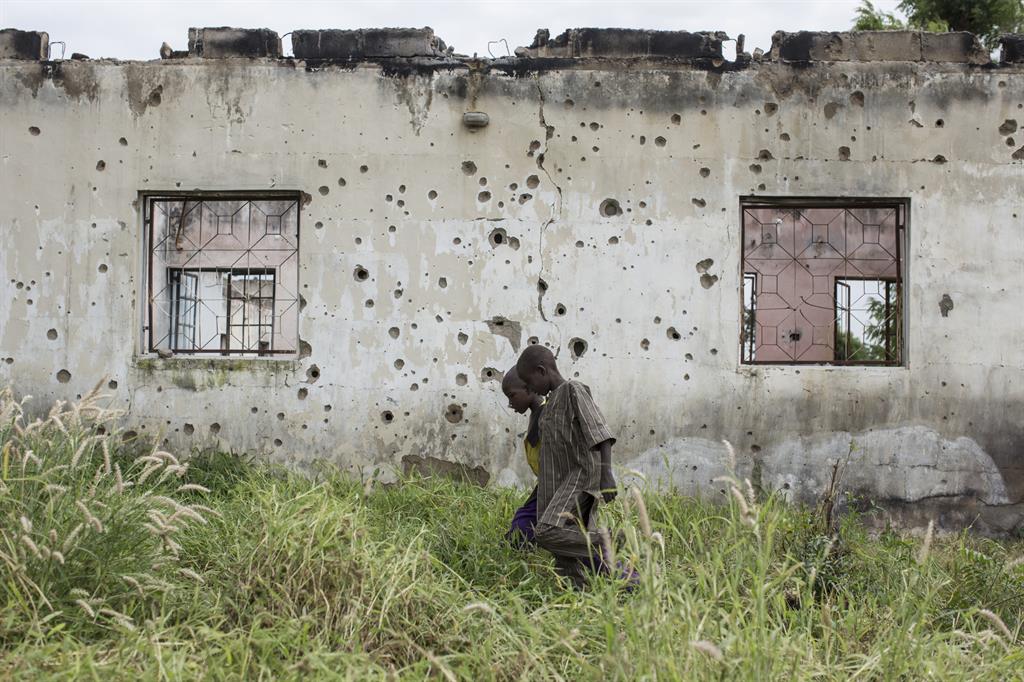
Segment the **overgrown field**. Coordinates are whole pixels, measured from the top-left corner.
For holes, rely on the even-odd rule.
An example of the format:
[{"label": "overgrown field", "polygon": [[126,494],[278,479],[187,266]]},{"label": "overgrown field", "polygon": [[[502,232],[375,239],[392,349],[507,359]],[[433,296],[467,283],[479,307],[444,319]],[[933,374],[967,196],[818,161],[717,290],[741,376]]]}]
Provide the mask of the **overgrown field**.
[{"label": "overgrown field", "polygon": [[744,483],[727,483],[729,504],[713,505],[665,494],[625,495],[605,514],[609,525],[624,532],[618,558],[636,563],[643,581],[632,595],[607,578],[581,594],[564,589],[544,552],[522,552],[507,547],[502,534],[522,493],[473,487],[444,480],[410,480],[386,488],[326,473],[312,480],[222,454],[186,458],[125,442],[96,394],[30,424],[8,393],[0,397],[0,678],[188,679],[389,678],[502,679],[1019,679],[1023,676],[1024,545],[970,537],[909,539],[893,532],[871,537],[849,518],[835,535],[827,532],[817,513],[789,508],[773,498],[757,499]]}]

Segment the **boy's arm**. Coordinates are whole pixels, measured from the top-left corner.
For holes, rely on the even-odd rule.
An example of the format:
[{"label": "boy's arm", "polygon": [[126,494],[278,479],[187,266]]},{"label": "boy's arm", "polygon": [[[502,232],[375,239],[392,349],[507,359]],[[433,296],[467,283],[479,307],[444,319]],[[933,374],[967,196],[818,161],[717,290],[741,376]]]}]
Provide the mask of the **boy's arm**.
[{"label": "boy's arm", "polygon": [[613,502],[617,495],[617,484],[613,474],[611,462],[611,450],[613,439],[607,439],[598,444],[595,449],[599,451],[601,460],[601,481],[600,486],[603,499],[607,503]]},{"label": "boy's arm", "polygon": [[580,385],[573,393],[576,411],[583,437],[592,451],[599,453],[601,470],[600,481],[600,488],[605,502],[611,502],[617,496],[616,485],[611,466],[611,448],[616,440],[607,425],[604,417],[600,410],[594,402],[588,388]]}]

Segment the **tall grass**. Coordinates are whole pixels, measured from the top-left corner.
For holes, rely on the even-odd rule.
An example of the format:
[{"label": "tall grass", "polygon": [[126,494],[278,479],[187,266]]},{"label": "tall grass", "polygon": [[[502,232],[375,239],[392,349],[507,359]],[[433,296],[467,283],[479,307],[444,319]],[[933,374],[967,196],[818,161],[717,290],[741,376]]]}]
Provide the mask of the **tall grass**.
[{"label": "tall grass", "polygon": [[521,552],[502,539],[520,493],[478,488],[442,479],[410,479],[393,486],[367,486],[328,469],[311,479],[219,452],[186,459],[124,441],[98,392],[76,405],[58,405],[47,418],[28,422],[9,392],[0,396],[0,447],[3,457],[0,503],[0,677],[256,679],[315,677],[338,679],[817,679],[1020,678],[1024,663],[1021,638],[1024,579],[1023,546],[962,536],[917,540],[892,532],[872,537],[850,516],[835,533],[825,533],[816,513],[789,507],[772,495],[757,497],[744,480],[724,479],[725,504],[710,504],[667,493],[625,491],[604,513],[619,559],[637,566],[642,584],[630,594],[615,580],[599,578],[582,594],[565,588],[544,552]]}]

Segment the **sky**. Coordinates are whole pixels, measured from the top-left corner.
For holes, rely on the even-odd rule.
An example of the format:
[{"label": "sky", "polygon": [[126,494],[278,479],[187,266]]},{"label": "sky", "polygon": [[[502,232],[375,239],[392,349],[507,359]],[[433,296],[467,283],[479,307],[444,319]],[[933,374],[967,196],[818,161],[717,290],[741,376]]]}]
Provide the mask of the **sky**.
[{"label": "sky", "polygon": [[[429,27],[458,53],[488,57],[489,41],[506,40],[511,49],[531,44],[537,28],[549,28],[553,37],[567,28],[586,27],[724,31],[732,38],[745,33],[747,52],[759,47],[768,51],[774,30],[849,30],[860,0],[572,0],[379,0],[372,2],[358,0],[129,0],[0,0],[0,27],[47,31],[51,41],[65,41],[67,58],[75,51],[94,58],[155,59],[164,40],[177,50],[186,50],[188,27],[225,26],[275,29],[281,36],[295,29],[393,27]],[[875,6],[891,12],[899,0],[875,0]],[[494,56],[505,55],[505,44],[490,44]],[[291,54],[290,39],[283,40],[284,54]],[[51,55],[59,59],[61,47],[56,44]],[[728,44],[725,55],[734,55],[734,44]]]}]

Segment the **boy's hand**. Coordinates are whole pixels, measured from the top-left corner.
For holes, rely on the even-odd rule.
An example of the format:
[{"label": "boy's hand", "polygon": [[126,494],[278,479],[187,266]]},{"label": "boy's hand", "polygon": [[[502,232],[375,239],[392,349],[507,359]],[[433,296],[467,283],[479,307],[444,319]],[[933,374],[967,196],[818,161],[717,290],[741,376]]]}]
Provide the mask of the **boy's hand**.
[{"label": "boy's hand", "polygon": [[602,476],[601,485],[600,483],[602,497],[605,503],[610,503],[616,499],[618,493],[617,488],[617,484],[614,478],[610,472],[609,472]]}]

